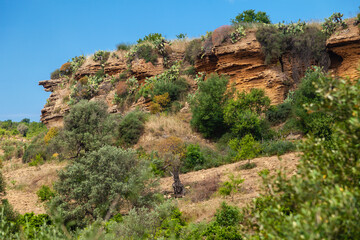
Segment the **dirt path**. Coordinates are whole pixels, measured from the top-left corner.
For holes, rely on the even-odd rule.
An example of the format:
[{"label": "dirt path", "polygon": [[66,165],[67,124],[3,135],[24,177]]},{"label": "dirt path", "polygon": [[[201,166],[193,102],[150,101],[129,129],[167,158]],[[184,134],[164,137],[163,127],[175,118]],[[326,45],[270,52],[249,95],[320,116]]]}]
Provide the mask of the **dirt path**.
[{"label": "dirt path", "polygon": [[[231,204],[243,207],[252,202],[252,199],[259,196],[261,192],[262,180],[258,173],[260,171],[264,169],[269,169],[271,174],[275,174],[277,170],[285,171],[288,175],[292,175],[296,173],[296,166],[300,157],[299,158],[299,153],[289,153],[280,157],[281,161],[277,156],[256,158],[250,161],[257,164],[255,168],[247,170],[242,170],[236,169],[241,165],[247,162],[245,161],[239,162],[205,170],[198,171],[180,175],[181,180],[187,189],[188,195],[181,199],[177,199],[179,208],[183,212],[185,217],[194,221],[209,221],[215,213],[221,202],[226,201]],[[232,197],[225,198],[220,196],[213,187],[214,184],[218,186],[218,182],[227,181],[229,174],[234,174],[234,176],[242,176],[240,177],[246,180],[243,182],[241,191]],[[162,191],[172,192],[172,177],[168,177],[160,180],[160,187]],[[210,198],[202,200],[200,199],[207,195],[205,191],[210,191]]]}]

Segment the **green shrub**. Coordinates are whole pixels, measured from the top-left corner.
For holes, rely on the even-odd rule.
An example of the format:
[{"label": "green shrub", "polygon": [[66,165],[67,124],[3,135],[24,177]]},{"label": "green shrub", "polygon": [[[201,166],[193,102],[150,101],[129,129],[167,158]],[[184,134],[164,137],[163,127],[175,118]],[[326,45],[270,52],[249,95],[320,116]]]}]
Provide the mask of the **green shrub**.
[{"label": "green shrub", "polygon": [[118,140],[119,144],[126,146],[130,146],[136,144],[143,133],[145,128],[144,124],[146,120],[146,114],[142,112],[137,110],[138,111],[133,111],[125,115],[121,120],[118,126]]},{"label": "green shrub", "polygon": [[254,158],[258,156],[258,155],[261,150],[260,148],[261,146],[259,142],[255,141],[251,134],[247,134],[240,140],[237,138],[230,140],[229,145],[233,150],[237,152],[236,157],[235,155],[235,160],[249,160]]},{"label": "green shrub", "polygon": [[24,233],[27,239],[37,239],[37,235],[40,231],[42,226],[45,225],[51,225],[51,221],[50,217],[46,214],[40,214],[36,215],[32,212],[33,213],[25,213],[24,215],[20,215],[19,220],[18,219],[19,224],[23,226]]},{"label": "green shrub", "polygon": [[229,125],[234,136],[241,138],[250,133],[256,140],[271,138],[271,132],[267,123],[261,116],[264,112],[266,112],[270,105],[270,100],[265,94],[264,90],[258,89],[251,89],[250,93],[242,92],[237,94],[237,98],[229,100],[224,108],[224,119],[225,123]]},{"label": "green shrub", "polygon": [[182,228],[187,225],[186,224],[185,220],[183,219],[182,214],[178,208],[172,208],[170,212],[169,217],[165,218],[162,222],[160,226],[160,230],[156,233],[157,236],[161,236],[168,239],[175,236],[175,237],[179,238]]},{"label": "green shrub", "polygon": [[255,168],[257,165],[256,163],[255,163],[248,162],[244,164],[239,166],[237,169],[242,170],[247,170]]},{"label": "green shrub", "polygon": [[228,79],[224,76],[220,76],[216,74],[211,74],[206,81],[199,82],[198,86],[198,90],[190,101],[190,105],[192,113],[191,126],[201,133],[207,138],[220,137],[224,133],[227,128],[227,126],[224,121],[223,110],[225,105],[227,101],[230,97],[230,94],[227,94],[227,89]]},{"label": "green shrub", "polygon": [[82,66],[86,59],[84,55],[80,55],[82,56],[74,56],[76,57],[72,58],[71,63],[71,69],[74,74],[81,66]]},{"label": "green shrub", "polygon": [[233,157],[235,156],[235,152],[230,149],[227,149],[221,152],[216,151],[210,148],[204,147],[202,147],[201,150],[205,160],[204,164],[202,168],[205,169],[215,167],[217,167],[221,165],[233,162]]},{"label": "green shrub", "polygon": [[28,126],[29,128],[26,134],[26,138],[28,139],[32,139],[33,137],[38,135],[42,133],[47,131],[47,129],[46,125],[41,122],[30,122]]},{"label": "green shrub", "polygon": [[103,68],[100,68],[95,74],[94,76],[99,79],[102,78],[106,77],[105,76],[105,73]]},{"label": "green shrub", "polygon": [[131,44],[123,43],[121,43],[116,46],[118,51],[123,50],[123,51],[127,51],[130,50],[131,46]]},{"label": "green shrub", "polygon": [[162,95],[168,93],[172,101],[179,99],[182,93],[188,90],[188,85],[186,81],[180,77],[180,72],[181,62],[177,62],[177,63],[170,67],[171,68],[158,75],[145,80],[145,84],[142,85],[137,94],[137,97],[142,96],[146,98],[153,98],[158,95]]},{"label": "green shrub", "polygon": [[189,144],[186,149],[186,155],[184,159],[183,165],[184,169],[189,170],[195,169],[194,168],[194,167],[203,165],[205,161],[205,158],[202,153],[199,145],[197,144]]},{"label": "green shrub", "polygon": [[317,137],[323,138],[330,139],[331,135],[331,129],[333,121],[332,117],[322,112],[313,112],[308,110],[307,107],[311,104],[317,104],[322,101],[323,101],[323,97],[317,92],[315,87],[318,83],[324,79],[329,79],[329,77],[324,74],[321,68],[314,68],[314,70],[309,69],[306,73],[299,87],[295,92],[294,99],[294,112],[297,117],[299,126],[304,133],[313,133]]},{"label": "green shrub", "polygon": [[270,98],[265,95],[265,91],[261,89],[252,88],[249,93],[244,92],[238,92],[237,95],[236,100],[232,100],[235,102],[231,102],[239,108],[244,110],[247,109],[257,114],[260,114],[266,112],[270,105]]},{"label": "green shrub", "polygon": [[4,150],[3,151],[3,160],[9,160],[15,157],[21,157],[21,156],[23,153],[23,149],[24,145],[25,144],[20,141],[14,140],[3,140],[0,145],[0,149]]},{"label": "green shrub", "polygon": [[279,60],[283,54],[286,48],[285,41],[285,37],[283,33],[279,31],[277,27],[273,25],[268,25],[270,26],[263,26],[257,29],[256,36],[257,41],[261,44],[265,57],[265,64],[267,64],[271,63],[274,59]]},{"label": "green shrub", "polygon": [[188,67],[187,69],[185,69],[183,73],[186,75],[190,76],[195,77],[197,73],[196,68],[193,66]]},{"label": "green shrub", "polygon": [[237,227],[233,226],[227,226],[225,227],[214,224],[211,224],[206,230],[203,234],[203,236],[205,236],[207,240],[215,240],[219,239],[234,240],[241,240],[243,239],[241,235],[240,231]]},{"label": "green shrub", "polygon": [[180,111],[184,106],[185,105],[181,102],[179,101],[175,101],[171,103],[170,110],[172,113],[176,113]]},{"label": "green shrub", "polygon": [[237,225],[241,221],[242,217],[238,208],[239,207],[233,206],[229,206],[231,205],[226,204],[226,202],[222,202],[220,209],[217,209],[215,216],[215,221],[218,225],[223,226],[233,226]]},{"label": "green shrub", "polygon": [[176,34],[177,39],[186,39],[187,38],[187,34],[181,33],[177,35]]},{"label": "green shrub", "polygon": [[150,166],[152,172],[155,176],[164,177],[165,175],[165,166],[164,161],[163,159],[158,157],[159,156],[154,156],[153,152],[148,159],[151,161]]},{"label": "green shrub", "polygon": [[118,223],[113,223],[109,225],[109,234],[112,238],[110,239],[180,239],[181,230],[186,226],[186,222],[182,219],[181,212],[169,201],[156,205],[153,209],[145,208],[135,208],[130,210],[128,215],[124,216],[122,222]]},{"label": "green shrub", "polygon": [[1,199],[0,208],[0,237],[3,239],[9,239],[8,237],[12,235],[17,233],[20,229],[20,227],[18,221],[19,215],[13,208],[7,199]]},{"label": "green shrub", "polygon": [[188,89],[188,85],[186,81],[182,78],[172,82],[168,81],[164,81],[160,80],[161,81],[156,81],[153,85],[153,91],[151,95],[155,96],[158,95],[164,95],[162,94],[168,93],[171,100],[172,101],[178,100],[180,97],[182,93],[183,93]]},{"label": "green shrub", "polygon": [[220,209],[217,209],[215,216],[215,221],[209,224],[209,225],[202,235],[209,239],[214,240],[216,239],[241,240],[243,239],[239,230],[238,226],[242,218],[239,210],[237,207],[228,205],[224,202],[221,205]]},{"label": "green shrub", "polygon": [[[235,177],[232,173],[230,176],[229,174],[229,180],[231,181],[226,181],[222,183],[220,189],[219,187],[219,191],[220,195],[224,196],[228,196],[233,194],[236,193],[241,190],[241,188],[240,183],[241,185],[244,181],[244,179],[240,178],[240,176]],[[221,217],[220,218],[221,220]]]},{"label": "green shrub", "polygon": [[332,35],[338,27],[347,28],[347,24],[342,20],[343,14],[336,12],[337,13],[333,13],[330,17],[325,19],[325,21],[322,25],[322,31],[328,36]]},{"label": "green shrub", "polygon": [[53,196],[54,198],[55,193],[50,189],[51,188],[45,185],[41,185],[43,186],[37,191],[37,195],[42,202],[50,200]]},{"label": "green shrub", "polygon": [[100,149],[90,153],[74,162],[58,173],[60,179],[54,184],[54,189],[58,194],[52,199],[51,204],[62,216],[65,222],[74,221],[77,226],[85,226],[85,224],[96,219],[104,219],[106,215],[111,215],[115,212],[118,212],[124,202],[128,206],[146,206],[154,201],[154,193],[149,189],[154,189],[154,183],[148,179],[152,176],[149,171],[148,164],[137,159],[136,153],[133,149],[125,150],[110,146],[105,146]]},{"label": "green shrub", "polygon": [[0,172],[0,196],[5,195],[6,193],[6,183],[3,177],[2,172],[1,170]]},{"label": "green shrub", "polygon": [[233,24],[240,23],[250,23],[254,22],[261,23],[269,24],[270,23],[270,19],[266,12],[259,11],[256,13],[255,14],[255,10],[251,9],[247,10],[246,10],[236,16],[234,20],[233,18],[231,21]]},{"label": "green shrub", "polygon": [[53,71],[50,76],[50,79],[59,79],[61,77],[60,73],[60,69],[57,69]]},{"label": "green shrub", "polygon": [[265,135],[269,130],[265,123],[264,119],[260,118],[257,114],[247,109],[238,108],[230,102],[231,103],[227,104],[224,110],[224,118],[226,123],[231,126],[231,130],[232,134],[238,138],[241,138],[249,134],[253,136],[255,139],[259,140],[267,136]]},{"label": "green shrub", "polygon": [[40,153],[38,153],[35,157],[35,158],[30,161],[32,162],[29,162],[29,166],[36,166],[40,165],[44,163],[44,159]]},{"label": "green shrub", "polygon": [[148,42],[146,41],[151,42],[155,42],[159,40],[162,40],[163,38],[162,34],[158,33],[151,33],[149,34],[143,38],[138,40],[137,43],[140,44],[138,43]]},{"label": "green shrub", "polygon": [[136,52],[136,56],[139,58],[144,59],[146,63],[149,62],[151,62],[154,66],[157,62],[158,57],[156,52],[151,45],[147,44],[143,44],[139,46],[138,45]]},{"label": "green shrub", "polygon": [[101,62],[99,63],[103,64],[107,61],[110,56],[110,52],[101,50],[98,50],[98,51],[94,53],[93,58],[94,61],[97,62]]},{"label": "green shrub", "polygon": [[189,62],[192,65],[194,65],[196,60],[197,60],[202,51],[201,46],[201,40],[197,39],[193,39],[195,40],[190,41],[188,45],[186,46],[185,55],[185,61]]},{"label": "green shrub", "polygon": [[261,154],[268,156],[277,155],[282,155],[288,152],[295,151],[296,149],[296,144],[292,142],[283,140],[278,140],[280,141],[266,141],[261,144]]},{"label": "green shrub", "polygon": [[[326,36],[318,29],[312,26],[308,26],[303,22],[298,21],[298,23],[271,25],[266,25],[259,28],[256,33],[256,38],[260,43],[265,56],[265,63],[268,64],[277,61],[281,64],[281,67],[284,72],[283,59],[283,53],[290,53],[292,64],[292,76],[296,83],[298,82],[304,70],[312,64],[328,67],[329,65],[329,58],[326,49]],[[298,60],[292,62],[291,58]]]},{"label": "green shrub", "polygon": [[292,104],[288,102],[289,103],[285,103],[284,101],[284,103],[277,105],[270,106],[269,108],[266,112],[266,118],[270,123],[275,125],[276,124],[282,123],[286,121],[290,115],[292,111]]},{"label": "green shrub", "polygon": [[24,163],[28,163],[34,159],[35,159],[37,155],[40,155],[41,157],[46,159],[46,149],[44,148],[45,144],[44,139],[45,133],[42,133],[35,137],[34,137],[30,144],[25,146],[25,150],[23,155],[22,158],[22,162]]},{"label": "green shrub", "polygon": [[246,35],[245,30],[245,29],[242,25],[238,24],[239,25],[235,25],[235,29],[232,33],[231,31],[230,38],[232,43],[235,43],[240,39]]}]

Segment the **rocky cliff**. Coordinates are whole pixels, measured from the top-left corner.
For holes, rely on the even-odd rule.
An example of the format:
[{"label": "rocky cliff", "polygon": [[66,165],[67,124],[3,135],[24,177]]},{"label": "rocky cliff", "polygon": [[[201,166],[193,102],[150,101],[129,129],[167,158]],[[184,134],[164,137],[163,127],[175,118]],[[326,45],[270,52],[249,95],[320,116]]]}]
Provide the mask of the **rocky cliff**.
[{"label": "rocky cliff", "polygon": [[256,39],[255,34],[256,30],[251,30],[247,32],[246,37],[234,44],[229,43],[214,47],[212,53],[206,55],[201,59],[196,62],[196,71],[209,73],[216,72],[220,74],[227,74],[230,78],[230,85],[234,84],[237,90],[248,90],[251,88],[259,88],[264,89],[266,93],[270,98],[273,104],[277,104],[283,101],[286,90],[286,83],[289,78],[281,69],[279,65],[272,64],[270,65],[265,65],[264,60],[264,56],[261,50],[261,45]]},{"label": "rocky cliff", "polygon": [[[255,34],[256,30],[252,29],[247,31],[246,36],[234,44],[229,42],[213,47],[210,53],[204,55],[195,62],[195,67],[198,72],[226,74],[230,77],[230,84],[234,84],[237,90],[248,90],[251,88],[259,88],[264,89],[267,95],[271,98],[272,104],[279,104],[284,100],[293,80],[290,69],[291,67],[291,62],[285,63],[285,68],[276,63],[265,65],[260,43],[256,39]],[[348,28],[335,33],[327,40],[327,50],[331,61],[329,69],[333,74],[353,79],[358,77],[358,71],[356,70],[359,65],[360,53],[360,40],[359,27],[353,25],[353,22],[349,21]],[[157,63],[146,62],[142,59],[137,59],[132,62],[131,71],[130,75],[127,71],[128,67],[124,51],[116,51],[109,59],[104,66],[104,72],[108,75],[104,82],[100,84],[98,93],[93,99],[102,99],[108,103],[110,112],[117,112],[119,111],[113,103],[114,95],[115,91],[110,82],[111,77],[126,72],[128,76],[135,76],[141,84],[145,78],[160,74],[165,70],[163,62],[163,58],[159,58]],[[42,81],[38,82],[48,91],[52,92],[44,108],[41,112],[41,120],[49,127],[62,125],[63,116],[69,109],[67,102],[70,91],[71,81],[66,78],[61,78]],[[102,67],[100,63],[93,61],[91,57],[88,57],[85,62],[76,72],[74,76],[77,80],[86,75],[92,75],[99,71]],[[185,55],[185,44],[167,45],[168,61],[172,62],[183,59]],[[140,101],[134,105],[141,105]]]},{"label": "rocky cliff", "polygon": [[354,25],[354,21],[348,21],[348,28],[337,32],[330,37],[327,42],[327,46],[331,62],[330,68],[329,70],[335,75],[340,76],[346,78],[355,79],[359,77],[359,71],[357,70],[360,66],[360,25]]}]

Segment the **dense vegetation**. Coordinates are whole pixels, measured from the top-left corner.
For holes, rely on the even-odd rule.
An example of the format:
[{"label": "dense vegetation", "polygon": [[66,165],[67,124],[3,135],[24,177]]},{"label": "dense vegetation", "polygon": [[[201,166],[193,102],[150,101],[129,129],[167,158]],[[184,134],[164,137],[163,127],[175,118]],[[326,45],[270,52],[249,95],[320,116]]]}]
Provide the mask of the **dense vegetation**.
[{"label": "dense vegetation", "polygon": [[[166,41],[162,34],[152,33],[137,41],[135,45],[119,44],[117,49],[126,52],[128,69],[117,76],[107,76],[104,70],[108,60],[117,56],[106,51],[97,51],[91,59],[102,66],[96,74],[75,79],[75,74],[85,61],[85,56],[76,57],[51,74],[52,79],[62,78],[72,89],[68,100],[71,108],[64,118],[64,128],[46,128],[43,124],[24,119],[20,123],[9,121],[0,122],[1,151],[0,162],[22,157],[22,162],[37,167],[47,161],[68,161],[67,166],[58,173],[59,179],[52,187],[43,185],[37,192],[40,201],[46,202],[47,214],[17,214],[6,199],[6,183],[0,170],[0,239],[358,239],[360,235],[358,220],[360,216],[359,162],[360,152],[360,79],[352,81],[330,76],[326,71],[327,64],[325,46],[326,38],[338,28],[346,27],[338,12],[324,22],[321,30],[301,22],[288,24],[270,25],[270,20],[266,13],[247,9],[233,20],[233,26],[223,26],[199,40],[192,40],[186,47],[184,60],[171,63],[167,60]],[[290,177],[280,172],[276,175],[265,168],[257,174],[263,178],[263,193],[253,203],[241,209],[223,202],[211,221],[194,223],[184,217],[174,201],[165,199],[158,189],[158,178],[171,175],[174,181],[172,197],[184,197],[185,191],[179,177],[181,173],[214,167],[231,162],[248,160],[238,167],[245,171],[257,166],[250,160],[256,157],[278,155],[298,150],[303,153],[297,169],[297,174]],[[315,64],[323,67],[311,66],[302,77],[300,69],[293,69],[294,80],[299,82],[297,89],[289,92],[283,104],[273,105],[262,89],[251,89],[239,92],[229,85],[228,77],[223,75],[197,73],[193,66],[198,58],[210,52],[212,47],[225,41],[235,42],[245,35],[243,23],[265,23],[257,29],[257,39],[262,45],[267,63],[282,62],[285,53],[300,60],[302,68]],[[164,136],[157,144],[157,150],[148,151],[136,145],[145,131],[145,125],[150,116],[176,114],[187,101],[190,105],[192,128],[213,144],[216,149],[175,136]],[[126,105],[141,98],[148,102],[149,114],[137,108],[122,114],[109,114],[106,102],[91,100],[98,92],[101,84],[107,82],[115,92],[114,103],[126,109]],[[131,62],[143,59],[148,64],[157,65],[161,56],[166,70],[161,74],[145,79],[142,85],[131,73]],[[229,180],[221,183],[214,181],[210,193],[217,192],[220,196],[233,198],[245,180],[239,176],[229,175]],[[287,137],[293,134],[305,136],[305,140],[289,141]],[[199,199],[209,199],[211,195],[204,191]],[[186,40],[186,34],[179,34],[178,40]]]},{"label": "dense vegetation", "polygon": [[[211,223],[187,223],[175,206],[168,202],[163,202],[153,194],[153,187],[148,186],[151,175],[147,164],[143,164],[134,151],[107,146],[84,155],[60,173],[60,180],[55,187],[56,195],[50,203],[62,209],[59,213],[65,223],[70,223],[67,230],[54,219],[48,220],[47,216],[24,215],[20,216],[13,212],[9,204],[3,201],[1,215],[1,233],[3,238],[16,237],[21,235],[38,239],[69,239],[74,238],[87,239],[97,235],[107,239],[131,238],[160,239],[174,238],[179,239],[241,239],[245,238],[256,239],[260,238],[273,239],[296,239],[300,237],[307,239],[348,239],[357,238],[359,231],[357,221],[360,216],[358,202],[359,198],[358,179],[359,140],[360,126],[359,121],[360,81],[352,82],[330,77],[318,69],[307,73],[303,85],[298,91],[304,91],[306,97],[314,93],[311,104],[302,103],[303,107],[312,109],[309,114],[317,112],[333,118],[330,135],[326,138],[317,135],[317,131],[309,131],[308,139],[300,146],[304,154],[298,168],[298,174],[289,179],[280,174],[275,179],[269,175],[269,171],[265,170],[259,173],[263,178],[266,192],[250,206],[243,209],[239,209],[223,203]],[[194,145],[187,148],[190,153],[186,156],[188,164],[201,164],[205,159],[198,147]],[[117,216],[117,208],[126,202],[131,203],[134,208],[125,216]],[[256,112],[266,111],[266,100],[259,105],[250,100],[246,106]],[[226,195],[239,181],[241,185],[242,179],[230,178],[232,180],[225,184],[221,191]],[[307,88],[308,78],[317,83],[314,88]],[[255,141],[250,135],[246,135],[241,141]],[[18,232],[19,226],[26,226],[23,233]],[[239,97],[238,104],[243,103],[245,98]],[[92,224],[85,228],[78,228],[83,224]],[[294,105],[298,101],[295,93]],[[29,225],[23,225],[26,218]],[[253,92],[250,96],[258,95]]]}]

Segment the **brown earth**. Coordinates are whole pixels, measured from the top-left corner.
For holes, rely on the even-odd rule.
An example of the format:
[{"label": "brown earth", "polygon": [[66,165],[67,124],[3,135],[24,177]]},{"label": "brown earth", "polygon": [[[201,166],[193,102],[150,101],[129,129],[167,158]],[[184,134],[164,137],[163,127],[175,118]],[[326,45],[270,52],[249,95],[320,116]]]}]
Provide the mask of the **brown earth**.
[{"label": "brown earth", "polygon": [[[286,172],[288,176],[295,174],[299,158],[299,153],[289,153],[280,157],[280,160],[277,156],[256,158],[250,161],[257,164],[255,168],[247,170],[240,170],[237,168],[247,162],[243,161],[229,164],[214,168],[192,172],[180,175],[180,178],[187,190],[185,197],[180,199],[176,199],[178,206],[186,218],[195,221],[209,221],[213,216],[220,204],[224,201],[236,206],[243,207],[252,202],[252,200],[260,195],[262,191],[262,182],[258,172],[264,169],[269,169],[271,174],[275,174],[279,170]],[[36,214],[45,213],[44,204],[40,202],[36,193],[42,185],[52,186],[53,182],[57,180],[57,172],[66,166],[66,162],[49,162],[37,167],[31,167],[27,164],[23,164],[20,159],[5,162],[3,169],[4,177],[7,184],[7,195],[5,196],[13,206],[15,210],[22,214],[29,212],[33,212]],[[229,174],[233,174],[236,178],[240,176],[245,179],[239,192],[230,197],[225,198],[220,196],[216,191],[220,183],[228,180]],[[171,177],[168,177],[160,179],[160,191],[165,193],[166,196],[172,192],[172,185],[173,181]],[[203,199],[204,194],[209,197]]]},{"label": "brown earth", "polygon": [[[215,168],[207,169],[180,175],[180,179],[187,189],[188,195],[182,198],[176,200],[180,209],[186,218],[198,222],[211,220],[220,204],[224,201],[239,207],[244,207],[251,203],[255,197],[259,197],[262,191],[262,180],[258,173],[260,171],[264,169],[270,169],[270,174],[274,174],[279,170],[286,173],[289,176],[296,174],[296,167],[299,161],[300,153],[290,153],[277,157],[278,156],[256,158],[250,161],[257,164],[256,168],[245,170],[240,170],[237,168],[247,162],[243,161],[225,165]],[[208,184],[213,184],[211,180],[219,178],[220,182],[228,181],[229,174],[233,174],[235,177],[239,176],[246,180],[242,183],[241,191],[235,194],[231,197],[224,198],[215,192],[211,195],[210,199],[202,201],[195,202],[191,200],[194,191],[199,191],[195,187],[205,181]],[[171,193],[173,180],[171,176],[160,180],[160,187],[162,192]],[[202,188],[201,190],[205,191],[210,189]],[[195,186],[193,190],[191,186]]]},{"label": "brown earth", "polygon": [[18,211],[21,215],[28,212],[33,212],[36,214],[45,213],[44,204],[40,202],[36,193],[40,189],[42,185],[46,185],[50,187],[57,178],[57,171],[63,168],[66,164],[66,162],[59,163],[57,162],[48,162],[37,167],[32,167],[22,163],[21,159],[12,159],[11,161],[7,161],[4,163],[3,172],[7,186],[5,199],[6,197],[17,212]]}]

